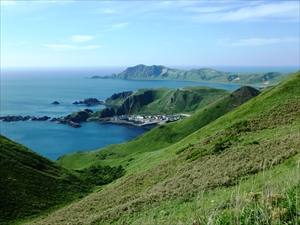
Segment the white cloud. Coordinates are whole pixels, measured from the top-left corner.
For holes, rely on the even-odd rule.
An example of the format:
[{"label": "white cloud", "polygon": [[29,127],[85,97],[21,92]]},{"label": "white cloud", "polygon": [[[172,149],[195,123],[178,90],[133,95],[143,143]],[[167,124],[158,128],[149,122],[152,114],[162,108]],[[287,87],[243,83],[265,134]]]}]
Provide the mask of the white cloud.
[{"label": "white cloud", "polygon": [[187,11],[199,13],[208,13],[221,11],[230,8],[228,7],[188,7],[184,9]]},{"label": "white cloud", "polygon": [[86,42],[94,39],[96,37],[92,36],[87,36],[79,35],[75,35],[71,37],[71,38],[73,42]]},{"label": "white cloud", "polygon": [[197,13],[193,17],[196,21],[201,22],[228,22],[237,21],[241,22],[254,21],[268,21],[291,22],[299,22],[299,1],[280,1],[278,2],[269,3],[263,2],[256,2],[256,4],[252,4],[245,1],[241,7],[240,1],[236,6],[234,3],[225,7],[220,6],[204,7],[188,7],[184,9],[187,11]]},{"label": "white cloud", "polygon": [[54,51],[60,51],[77,50],[87,50],[96,49],[102,47],[99,45],[95,45],[83,46],[71,45],[55,44],[42,44],[42,46],[46,47]]},{"label": "white cloud", "polygon": [[1,6],[5,6],[16,5],[17,3],[15,1],[11,0],[1,0],[0,2]]},{"label": "white cloud", "polygon": [[90,13],[105,14],[114,14],[118,13],[118,11],[114,9],[108,8],[104,8],[106,9],[102,9],[96,10]]},{"label": "white cloud", "polygon": [[248,39],[242,39],[236,42],[231,44],[233,46],[254,46],[265,45],[281,43],[296,42],[300,41],[298,40],[300,39],[292,38],[285,38],[279,39],[281,38],[272,38],[268,39],[262,38],[250,38]]},{"label": "white cloud", "polygon": [[111,27],[106,30],[107,31],[111,31],[121,29],[126,27],[126,25],[127,27],[129,23],[117,23],[119,24],[115,24],[111,26]]}]

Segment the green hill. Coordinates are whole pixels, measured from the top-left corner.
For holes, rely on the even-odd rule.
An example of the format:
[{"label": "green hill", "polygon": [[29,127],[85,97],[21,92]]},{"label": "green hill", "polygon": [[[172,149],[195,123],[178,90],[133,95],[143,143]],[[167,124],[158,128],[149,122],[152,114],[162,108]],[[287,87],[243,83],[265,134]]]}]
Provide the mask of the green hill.
[{"label": "green hill", "polygon": [[282,81],[288,77],[292,73],[286,73],[272,72],[252,74],[247,73],[241,74],[242,73],[225,72],[207,68],[198,69],[194,69],[186,71],[177,69],[173,69],[162,66],[152,65],[154,66],[147,66],[141,64],[133,67],[129,67],[121,73],[117,74],[113,74],[105,76],[94,76],[90,78],[95,79],[134,79],[151,80],[155,79],[162,80],[187,80],[192,81],[213,82],[231,84],[255,85],[262,86],[267,86],[276,84]]},{"label": "green hill", "polygon": [[66,205],[79,200],[92,191],[96,187],[107,184],[119,178],[124,175],[125,171],[122,166],[115,167],[107,166],[94,166],[81,170],[71,171],[39,155],[25,147],[12,141],[4,136],[0,135],[0,219],[0,224],[22,224],[35,218],[45,215]]},{"label": "green hill", "polygon": [[[130,159],[126,158],[127,175],[123,178],[94,193],[80,201],[51,214],[35,223],[36,224],[144,224],[293,224],[299,223],[299,211],[300,151],[300,70],[277,86],[261,94],[208,124],[174,144],[150,152],[142,150],[148,147],[146,142],[144,146],[131,146],[132,154]],[[111,147],[110,151],[116,150],[115,154],[122,150],[121,145],[116,145]],[[108,159],[100,161],[109,163],[114,162]],[[122,151],[118,157],[122,158]],[[118,163],[125,164],[119,160]]]},{"label": "green hill", "polygon": [[[58,163],[73,169],[80,169],[89,165],[100,163],[100,162],[109,165],[117,165],[121,162],[127,164],[127,160],[131,161],[134,154],[139,154],[143,152],[148,152],[158,150],[169,146],[179,141],[213,121],[259,94],[260,92],[253,88],[249,87],[243,87],[225,96],[199,111],[190,117],[177,122],[166,124],[155,128],[131,141],[118,145],[111,145],[97,151],[87,152],[78,152],[60,157]],[[209,91],[214,89],[206,88],[208,89],[203,89]]]},{"label": "green hill", "polygon": [[86,186],[80,184],[80,180],[74,173],[51,161],[37,154],[23,146],[8,139],[0,135],[0,194],[1,198],[0,203],[0,224],[9,224],[9,221],[15,222],[27,218],[33,217],[58,208],[79,198],[86,194],[88,190]]},{"label": "green hill", "polygon": [[196,86],[194,87],[185,87],[178,89],[159,88],[157,89],[141,89],[136,92],[132,95],[128,97],[118,109],[117,112],[118,115],[126,114],[141,113],[145,114],[146,113],[181,113],[185,112],[188,113],[192,113],[199,109],[204,107],[220,98],[221,97],[229,93],[228,91],[221,89],[212,88],[206,87]]},{"label": "green hill", "polygon": [[118,108],[114,109],[103,109],[98,111],[94,113],[91,117],[111,117],[114,113],[115,115],[136,114],[161,114],[184,113],[193,113],[198,110],[208,105],[229,93],[227,90],[208,87],[198,86],[194,86],[192,87],[184,87],[179,89],[159,88],[155,88],[139,89],[134,93],[125,98],[116,99],[112,101],[108,101],[108,103]]}]

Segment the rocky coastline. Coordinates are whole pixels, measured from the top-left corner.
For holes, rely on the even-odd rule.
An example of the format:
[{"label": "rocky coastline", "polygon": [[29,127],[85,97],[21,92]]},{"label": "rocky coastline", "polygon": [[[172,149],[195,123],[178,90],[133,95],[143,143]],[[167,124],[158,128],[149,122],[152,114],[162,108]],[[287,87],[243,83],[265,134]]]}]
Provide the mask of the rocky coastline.
[{"label": "rocky coastline", "polygon": [[82,126],[79,123],[73,122],[69,114],[67,117],[57,118],[52,118],[48,116],[43,116],[39,117],[33,116],[22,116],[18,115],[20,116],[4,116],[0,117],[0,121],[5,122],[9,122],[28,121],[48,121],[53,122],[59,124],[66,124],[71,126],[75,128],[78,128]]},{"label": "rocky coastline", "polygon": [[[8,122],[29,121],[48,121],[59,124],[65,124],[75,128],[77,128],[81,127],[80,122],[85,121],[77,115],[73,117],[71,116],[73,115],[68,115],[64,117],[60,117],[58,118],[54,117],[52,118],[48,116],[28,116],[30,115],[24,116],[9,115],[7,116],[2,116],[0,117],[0,121],[4,122]],[[105,102],[99,100],[95,98],[88,98],[82,101],[76,101],[72,103],[78,105],[83,105],[88,107],[91,106],[101,105],[105,105]],[[54,105],[58,105],[61,104],[57,101],[54,101],[50,104]],[[88,109],[86,109],[82,111],[84,111],[89,113],[93,113],[93,111]]]},{"label": "rocky coastline", "polygon": [[2,116],[1,118],[0,116],[0,120],[4,122],[8,122],[25,121],[29,120],[34,121],[45,121],[50,119],[52,117],[44,116],[40,117],[30,116]]}]

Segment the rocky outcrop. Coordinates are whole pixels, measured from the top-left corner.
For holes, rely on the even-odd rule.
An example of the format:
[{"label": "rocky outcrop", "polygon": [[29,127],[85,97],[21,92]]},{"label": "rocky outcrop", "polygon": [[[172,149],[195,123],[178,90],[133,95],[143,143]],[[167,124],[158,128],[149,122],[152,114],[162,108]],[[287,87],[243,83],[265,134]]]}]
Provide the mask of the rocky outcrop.
[{"label": "rocky outcrop", "polygon": [[115,115],[116,111],[114,108],[106,108],[102,110],[101,111],[99,117],[99,118],[103,118],[112,117]]},{"label": "rocky outcrop", "polygon": [[127,98],[124,102],[117,110],[116,115],[119,115],[130,114],[134,112],[136,112],[143,108],[146,105],[154,101],[154,92],[151,90],[147,90],[142,93],[138,95],[134,95]]},{"label": "rocky outcrop", "polygon": [[85,109],[72,113],[71,115],[67,115],[66,117],[57,118],[53,118],[49,121],[52,122],[60,124],[66,124],[71,126],[75,128],[77,128],[81,127],[80,122],[84,122],[87,121],[87,120],[93,112],[93,111],[89,109]]},{"label": "rocky outcrop", "polygon": [[82,126],[78,123],[76,123],[70,120],[70,116],[72,115],[68,115],[67,117],[59,118],[55,118],[55,117],[50,120],[50,122],[53,122],[59,124],[64,124],[69,125],[75,128],[78,128]]},{"label": "rocky outcrop", "polygon": [[0,120],[4,122],[8,122],[25,121],[29,120],[36,121],[45,121],[50,119],[51,117],[46,116],[38,117],[32,116],[34,117],[28,116],[2,116],[4,117],[0,117]]},{"label": "rocky outcrop", "polygon": [[59,118],[53,117],[55,118],[52,118],[48,116],[37,117],[35,116],[4,116],[0,117],[0,120],[4,122],[11,122],[26,121],[30,120],[39,122],[40,121],[46,121],[50,119],[50,122],[54,122],[58,124],[66,124],[71,126],[75,128],[81,127],[81,125],[80,124],[75,122],[76,121],[72,121],[71,115],[67,115],[69,116]]},{"label": "rocky outcrop", "polygon": [[148,78],[155,78],[167,72],[168,68],[163,66],[155,66],[157,65],[150,66],[146,66],[141,64],[133,67],[128,67],[126,70],[119,74],[118,75],[121,79],[140,78],[142,77],[147,79]]},{"label": "rocky outcrop", "polygon": [[90,116],[93,112],[92,110],[86,109],[84,110],[83,110],[72,113],[69,120],[75,123],[85,122]]},{"label": "rocky outcrop", "polygon": [[51,117],[45,116],[41,117],[39,117],[35,118],[35,117],[30,120],[34,121],[45,121],[49,119],[51,119]]},{"label": "rocky outcrop", "polygon": [[56,105],[61,104],[57,101],[55,101],[50,104],[52,104]]},{"label": "rocky outcrop", "polygon": [[76,123],[72,121],[68,121],[68,123],[67,124],[75,128],[78,128],[82,126],[78,123]]},{"label": "rocky outcrop", "polygon": [[82,105],[84,105],[89,107],[89,106],[104,105],[104,102],[102,101],[97,100],[99,99],[93,98],[89,98],[87,99],[83,100],[85,101],[76,101],[71,104]]},{"label": "rocky outcrop", "polygon": [[116,94],[115,92],[113,95],[106,99],[105,103],[110,102],[108,101],[116,100],[120,98],[126,98],[133,94],[133,92],[131,91],[127,91],[125,92],[121,92]]}]

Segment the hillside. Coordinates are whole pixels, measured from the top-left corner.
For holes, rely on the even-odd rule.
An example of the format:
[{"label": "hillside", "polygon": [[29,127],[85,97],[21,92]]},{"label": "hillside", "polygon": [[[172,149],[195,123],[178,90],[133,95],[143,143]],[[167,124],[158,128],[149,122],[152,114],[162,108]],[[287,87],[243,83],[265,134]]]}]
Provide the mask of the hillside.
[{"label": "hillside", "polygon": [[175,123],[166,124],[155,128],[150,131],[131,141],[118,145],[108,146],[97,151],[87,152],[78,152],[60,157],[58,163],[73,169],[80,169],[85,166],[100,163],[111,165],[117,165],[121,162],[127,162],[127,160],[133,160],[132,155],[138,153],[155,151],[169,146],[181,140],[196,131],[220,117],[230,111],[246,102],[252,98],[257,96],[260,92],[253,88],[245,86],[223,97],[191,116]]},{"label": "hillside", "polygon": [[117,74],[113,74],[105,76],[94,76],[90,79],[131,79],[151,80],[155,79],[172,80],[185,80],[192,81],[211,82],[231,84],[254,85],[263,86],[267,86],[276,84],[282,81],[288,77],[292,73],[286,73],[272,72],[252,74],[247,73],[243,74],[239,73],[227,72],[220,71],[208,68],[193,69],[186,71],[177,69],[173,69],[162,66],[153,65],[151,66],[147,66],[141,64],[133,67],[129,67],[121,73]]},{"label": "hillside", "polygon": [[[297,72],[279,85],[263,93],[240,106],[169,147],[150,152],[146,152],[139,154],[132,154],[131,160],[127,160],[126,168],[128,172],[126,177],[89,196],[38,221],[34,224],[64,224],[71,223],[94,224],[191,224],[209,223],[216,224],[296,224],[299,219],[299,199],[300,193],[298,187],[300,179],[299,173],[300,139],[300,72]],[[144,151],[138,147],[132,146],[132,151]],[[139,166],[139,170],[134,170]]]},{"label": "hillside", "polygon": [[0,194],[1,198],[0,205],[0,224],[7,224],[11,221],[15,222],[27,218],[34,217],[62,206],[86,195],[88,191],[87,186],[81,184],[80,180],[74,173],[51,161],[37,154],[23,146],[8,139],[0,135]]},{"label": "hillside", "polygon": [[125,98],[120,98],[113,100],[109,100],[108,103],[115,106],[117,109],[106,108],[94,113],[91,117],[110,117],[114,115],[139,114],[161,114],[184,113],[193,113],[198,110],[210,104],[220,98],[228,94],[230,91],[215,88],[198,86],[193,86],[191,87],[184,87],[179,89],[159,88],[155,88],[139,89],[134,93],[129,95]]}]

